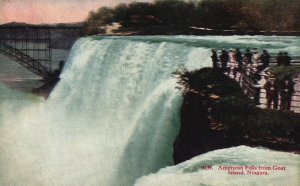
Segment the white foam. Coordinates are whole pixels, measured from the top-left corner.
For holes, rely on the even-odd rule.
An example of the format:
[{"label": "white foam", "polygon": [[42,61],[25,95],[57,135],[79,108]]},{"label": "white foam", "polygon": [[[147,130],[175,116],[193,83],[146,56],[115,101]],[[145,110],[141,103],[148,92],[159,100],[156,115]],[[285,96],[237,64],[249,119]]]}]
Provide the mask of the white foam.
[{"label": "white foam", "polygon": [[[266,149],[254,148],[243,146],[213,151],[199,156],[175,166],[164,168],[157,172],[157,173],[142,177],[136,182],[135,186],[183,186],[198,186],[203,185],[217,186],[221,185],[228,186],[259,186],[263,185],[282,186],[294,186],[300,184],[300,156],[295,154],[274,151]],[[228,174],[228,170],[221,170],[219,166],[234,167],[243,167],[245,175],[236,175]],[[256,172],[266,172],[270,175],[250,175],[247,171],[251,169],[251,165],[257,168]],[[266,171],[262,170],[259,170],[259,166],[263,167],[267,167],[271,169]],[[212,166],[212,170],[207,170],[203,169],[203,166]],[[285,167],[285,170],[274,170],[279,168],[277,167]],[[247,170],[244,166],[248,166]]]},{"label": "white foam", "polygon": [[[138,177],[157,171],[161,167],[172,165],[172,145],[178,133],[180,118],[181,95],[175,90],[176,80],[171,75],[179,66],[184,64],[188,61],[189,66],[200,67],[201,60],[190,58],[192,51],[197,50],[199,57],[210,49],[199,49],[174,43],[152,43],[119,39],[105,39],[81,38],[74,46],[61,76],[61,80],[52,93],[46,103],[24,107],[15,117],[11,109],[11,114],[3,116],[4,121],[0,128],[1,135],[0,140],[1,149],[0,154],[1,169],[0,180],[0,185],[108,185],[132,185]],[[203,57],[203,61],[208,61],[209,56]],[[17,107],[13,103],[11,107]]]}]

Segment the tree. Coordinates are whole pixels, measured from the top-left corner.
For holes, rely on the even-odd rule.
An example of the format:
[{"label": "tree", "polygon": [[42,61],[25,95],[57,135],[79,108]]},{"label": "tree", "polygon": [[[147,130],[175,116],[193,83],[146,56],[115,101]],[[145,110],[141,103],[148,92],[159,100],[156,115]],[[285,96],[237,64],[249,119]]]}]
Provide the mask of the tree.
[{"label": "tree", "polygon": [[130,27],[141,26],[145,27],[156,26],[174,26],[184,28],[188,28],[192,26],[205,27],[223,30],[227,29],[255,31],[266,30],[289,31],[300,30],[300,2],[296,0],[287,0],[283,1],[279,0],[263,0],[259,1],[255,0],[209,0],[193,1],[171,0],[156,0],[152,3],[140,2],[133,2],[129,4],[121,3],[114,8],[102,7],[95,11],[91,11],[85,23],[85,30],[93,32],[93,33],[101,30],[106,25],[114,22],[118,22],[124,27]]},{"label": "tree", "polygon": [[105,32],[104,26],[105,28],[106,24],[111,24],[114,20],[114,10],[111,8],[105,7],[101,7],[95,12],[96,11],[91,11],[88,16],[84,24],[84,33],[87,34],[94,34],[101,33]]}]

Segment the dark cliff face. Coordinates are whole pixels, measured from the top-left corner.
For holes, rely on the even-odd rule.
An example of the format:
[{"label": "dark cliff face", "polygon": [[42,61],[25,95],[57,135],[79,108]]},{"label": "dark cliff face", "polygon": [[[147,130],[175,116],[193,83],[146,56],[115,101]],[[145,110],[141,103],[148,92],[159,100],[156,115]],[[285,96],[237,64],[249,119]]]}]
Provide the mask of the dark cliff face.
[{"label": "dark cliff face", "polygon": [[183,86],[184,98],[183,104],[181,110],[181,127],[180,132],[174,144],[174,153],[173,157],[176,164],[182,162],[200,154],[216,149],[215,135],[210,128],[210,118],[209,109],[212,102],[210,98],[213,92],[211,90],[212,86],[218,87],[217,83],[221,82],[215,82],[227,77],[209,68],[205,68],[198,71],[191,72],[187,72],[181,75],[179,83]]},{"label": "dark cliff face", "polygon": [[181,127],[180,132],[174,144],[174,153],[173,157],[176,164],[182,162],[191,158],[197,155],[204,153],[208,151],[206,140],[209,136],[208,130],[209,128],[209,122],[207,116],[207,109],[201,104],[202,100],[195,94],[188,94],[184,99],[181,111]]},{"label": "dark cliff face", "polygon": [[198,155],[217,149],[241,145],[256,146],[263,146],[271,149],[299,153],[299,146],[300,122],[300,115],[294,113],[275,110],[263,110],[255,107],[254,102],[246,97],[240,89],[238,84],[227,76],[218,71],[215,71],[209,68],[205,68],[192,72],[186,72],[181,74],[178,82],[182,87],[181,89],[183,93],[184,99],[181,111],[181,126],[179,134],[174,144],[174,150],[173,157],[175,164],[180,163]]}]

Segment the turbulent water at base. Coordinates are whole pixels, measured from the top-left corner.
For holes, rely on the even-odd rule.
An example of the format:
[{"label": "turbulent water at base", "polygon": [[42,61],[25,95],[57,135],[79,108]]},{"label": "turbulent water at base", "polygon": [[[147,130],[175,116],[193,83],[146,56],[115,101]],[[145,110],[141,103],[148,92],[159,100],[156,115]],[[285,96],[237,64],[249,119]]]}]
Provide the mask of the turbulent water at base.
[{"label": "turbulent water at base", "polygon": [[176,79],[170,74],[184,67],[191,70],[210,65],[210,48],[221,47],[237,47],[244,48],[249,47],[270,48],[272,53],[286,48],[293,53],[298,53],[300,48],[299,38],[295,37],[222,37],[156,36],[140,37],[96,37],[82,38],[75,43],[61,77],[61,81],[57,85],[47,101],[43,101],[23,95],[15,95],[5,88],[1,88],[1,95],[11,95],[11,97],[0,97],[1,101],[0,130],[0,185],[90,185],[113,186],[131,186],[140,177],[157,171],[161,168],[172,165],[173,143],[178,133],[180,122],[180,111],[182,100],[180,93],[176,91]]},{"label": "turbulent water at base", "polygon": [[[213,151],[196,157],[175,166],[165,168],[160,170],[158,173],[143,177],[138,180],[135,186],[220,186],[295,186],[300,184],[300,156],[295,154],[273,151],[266,149],[252,148],[244,146],[237,147]],[[242,174],[229,174],[229,172],[233,172],[233,170]],[[204,166],[211,166],[211,169],[203,169]]]}]

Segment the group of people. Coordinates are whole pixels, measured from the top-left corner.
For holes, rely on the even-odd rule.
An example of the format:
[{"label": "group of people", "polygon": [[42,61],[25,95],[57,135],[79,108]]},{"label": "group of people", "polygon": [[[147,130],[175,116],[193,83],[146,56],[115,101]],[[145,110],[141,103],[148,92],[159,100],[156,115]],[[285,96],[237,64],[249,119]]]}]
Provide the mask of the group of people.
[{"label": "group of people", "polygon": [[[231,49],[228,51],[223,48],[220,53],[219,56],[216,49],[212,49],[212,55],[211,57],[213,65],[213,69],[218,69],[220,65],[220,67],[223,71],[227,71],[230,69],[234,71],[236,70],[240,70],[242,66],[242,65],[246,65],[253,66],[259,70],[260,71],[269,66],[271,57],[267,50],[263,50],[261,54],[257,51],[257,47],[252,49],[254,50],[246,49],[243,55],[239,48],[234,49],[236,50]],[[276,57],[277,66],[290,66],[291,64],[291,58],[288,53],[289,52],[279,52],[277,58]]]},{"label": "group of people", "polygon": [[[223,48],[218,56],[218,51],[212,48],[212,55],[211,57],[213,65],[213,69],[221,69],[221,71],[226,73],[232,72],[235,79],[237,71],[248,75],[248,76],[252,81],[255,85],[261,78],[260,72],[269,66],[271,57],[267,50],[263,50],[260,55],[256,47],[252,49],[254,50],[246,49],[243,55],[239,48],[235,49],[236,50],[231,49],[227,51]],[[266,90],[267,108],[270,109],[273,102],[273,109],[278,109],[279,94],[281,99],[280,110],[290,110],[291,104],[292,96],[294,92],[294,84],[292,80],[286,77],[282,82],[278,82],[273,78],[266,77],[267,81],[263,87]],[[287,52],[280,52],[276,58],[277,66],[291,66],[291,58]],[[254,86],[255,92],[254,99],[258,105],[259,101],[260,88]],[[245,72],[244,69],[248,69],[249,73]],[[250,68],[243,68],[248,67]]]},{"label": "group of people", "polygon": [[286,78],[281,82],[277,82],[275,78],[270,78],[266,83],[263,88],[266,90],[267,108],[270,109],[271,107],[272,102],[273,104],[273,109],[278,109],[278,104],[279,94],[281,99],[280,109],[283,110],[290,110],[292,98],[292,96],[294,92],[294,84],[292,80],[288,78]]},{"label": "group of people", "polygon": [[249,50],[251,49],[246,49],[243,55],[239,48],[238,48],[234,51],[232,48],[228,51],[224,49],[222,49],[220,54],[218,55],[217,51],[214,49],[212,49],[212,57],[211,55],[213,65],[213,69],[217,69],[220,67],[224,71],[228,71],[229,69],[233,70],[240,70],[243,64],[246,65],[257,65],[259,61],[263,64],[264,68],[268,66],[270,62],[270,56],[266,50],[263,50],[263,54],[259,55],[256,49],[252,51]]},{"label": "group of people", "polygon": [[281,65],[286,66],[291,66],[291,58],[288,54],[288,52],[279,52],[276,59],[277,65],[278,66],[283,66]]}]

